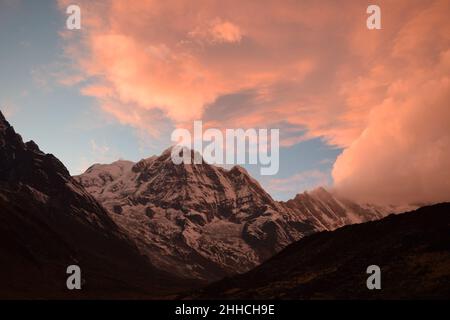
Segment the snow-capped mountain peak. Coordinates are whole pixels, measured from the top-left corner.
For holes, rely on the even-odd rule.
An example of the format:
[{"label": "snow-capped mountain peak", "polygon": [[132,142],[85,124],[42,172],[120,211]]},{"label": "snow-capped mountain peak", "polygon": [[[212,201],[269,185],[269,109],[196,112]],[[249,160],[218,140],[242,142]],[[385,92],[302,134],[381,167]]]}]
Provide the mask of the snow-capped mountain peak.
[{"label": "snow-capped mountain peak", "polygon": [[[168,148],[159,156],[153,156],[135,163],[128,161],[117,161],[108,165],[94,165],[81,175],[75,177],[109,212],[114,221],[119,225],[134,239],[141,251],[158,267],[170,270],[179,275],[210,280],[220,278],[225,275],[249,270],[274,254],[290,243],[318,230],[329,229],[354,221],[344,218],[348,209],[323,188],[308,194],[299,195],[289,203],[276,202],[245,169],[239,166],[234,166],[229,170],[203,162],[199,164],[173,164],[171,157],[172,148]],[[367,214],[367,220],[379,217]]]}]

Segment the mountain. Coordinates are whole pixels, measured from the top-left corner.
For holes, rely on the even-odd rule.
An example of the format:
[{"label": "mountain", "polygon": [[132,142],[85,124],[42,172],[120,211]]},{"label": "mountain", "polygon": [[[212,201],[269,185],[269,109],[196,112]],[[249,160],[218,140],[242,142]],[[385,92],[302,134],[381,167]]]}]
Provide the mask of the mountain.
[{"label": "mountain", "polygon": [[[391,215],[381,220],[355,225],[346,226],[331,232],[321,232],[304,238],[290,245],[282,251],[261,265],[247,273],[224,279],[209,286],[205,289],[187,297],[198,299],[446,299],[450,299],[450,202],[421,208],[413,212],[397,215]],[[369,276],[365,271],[369,265],[378,265],[381,270],[381,290],[367,290],[366,281]]]},{"label": "mountain", "polygon": [[360,223],[368,221],[375,220],[382,218],[390,213],[399,212],[400,208],[395,206],[379,206],[371,204],[359,204],[339,196],[338,194],[332,193],[321,187],[311,191],[296,195],[294,199],[289,200],[284,203],[291,210],[298,213],[302,213],[308,218],[312,220],[317,229],[322,230],[332,230],[350,224]]},{"label": "mountain", "polygon": [[[0,284],[0,297],[9,298],[122,297],[151,297],[168,294],[192,286],[192,282],[180,279],[159,270],[150,264],[147,257],[141,255],[135,245],[120,229],[105,210],[69,173],[62,163],[52,155],[43,153],[33,141],[24,143],[0,112]],[[73,264],[80,266],[83,280],[82,290],[69,291],[66,287],[66,267]]]},{"label": "mountain", "polygon": [[244,168],[235,165],[230,171],[207,163],[175,165],[171,159],[171,147],[158,156],[154,156],[136,163],[121,160],[110,164],[96,164],[75,179],[107,209],[112,218],[135,242],[142,253],[149,257],[154,265],[164,270],[169,270],[180,276],[191,277],[210,281],[219,279],[224,276],[247,271],[269,258],[294,241],[318,231],[332,229],[350,223],[377,219],[386,214],[380,208],[359,206],[349,201],[339,200],[322,188],[310,193],[305,193],[286,203],[275,201]]}]

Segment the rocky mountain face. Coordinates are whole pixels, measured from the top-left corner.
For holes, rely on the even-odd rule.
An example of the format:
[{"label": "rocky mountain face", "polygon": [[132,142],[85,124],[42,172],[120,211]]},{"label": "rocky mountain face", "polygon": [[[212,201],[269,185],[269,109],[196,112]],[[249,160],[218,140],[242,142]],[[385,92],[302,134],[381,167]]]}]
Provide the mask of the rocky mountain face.
[{"label": "rocky mountain face", "polygon": [[135,163],[128,161],[118,161],[111,164],[96,164],[75,179],[106,208],[113,219],[135,242],[142,253],[149,257],[153,264],[159,268],[171,271],[178,275],[211,281],[232,274],[245,272],[267,259],[291,243],[314,232],[333,229],[342,225],[377,219],[386,214],[381,208],[360,206],[347,200],[339,200],[323,188],[312,192],[299,195],[294,199],[285,203],[275,201],[242,167],[236,166],[229,170],[208,164],[174,164],[171,159],[171,148],[159,155]]},{"label": "rocky mountain face", "polygon": [[283,203],[291,210],[302,215],[302,214],[314,224],[318,230],[332,230],[350,224],[360,223],[372,220],[380,219],[391,213],[399,212],[400,208],[392,206],[386,206],[384,207],[371,204],[359,204],[339,196],[328,191],[322,187],[317,188],[317,189],[299,194],[295,198]]},{"label": "rocky mountain face", "polygon": [[[160,294],[167,294],[193,285],[158,270],[149,263],[148,259],[140,254],[135,245],[121,230],[106,211],[69,173],[62,163],[52,155],[43,153],[33,141],[24,143],[0,112],[0,296],[4,298],[103,297],[152,296],[156,290]],[[83,282],[81,291],[69,291],[66,287],[66,267],[73,264],[80,265]]]},{"label": "rocky mountain face", "polygon": [[[221,280],[200,291],[183,297],[198,299],[446,299],[450,299],[450,203],[443,203],[421,208],[413,212],[389,216],[380,220],[342,227],[334,231],[316,233],[290,245],[279,253],[250,272]],[[371,274],[367,274],[367,267],[375,264],[380,268],[381,290],[369,290],[366,285],[366,281]]]}]

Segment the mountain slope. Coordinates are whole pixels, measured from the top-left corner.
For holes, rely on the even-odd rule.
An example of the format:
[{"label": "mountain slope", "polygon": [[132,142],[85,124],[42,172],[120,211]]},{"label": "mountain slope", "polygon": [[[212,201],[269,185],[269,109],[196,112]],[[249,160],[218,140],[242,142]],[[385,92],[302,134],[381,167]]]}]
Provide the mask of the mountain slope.
[{"label": "mountain slope", "polygon": [[[43,153],[34,142],[23,143],[22,139],[14,130],[0,112],[0,296],[5,298],[92,297],[105,297],[152,296],[156,290],[162,295],[184,288],[189,284],[154,268],[121,231],[103,208],[78,182],[74,180],[61,162],[52,155]],[[81,291],[69,291],[66,287],[66,267],[72,264],[80,265],[82,271],[83,285]]]},{"label": "mountain slope", "polygon": [[135,164],[130,162],[119,161],[109,165],[95,165],[76,179],[107,208],[115,221],[134,238],[142,252],[149,256],[152,262],[160,268],[172,270],[180,275],[186,275],[209,280],[218,279],[227,274],[247,270],[270,256],[295,239],[315,230],[311,225],[297,221],[264,191],[255,180],[248,175],[243,168],[235,167],[229,171],[205,163],[197,165],[176,165],[172,163],[170,156],[171,149],[167,149],[161,156],[143,160]]},{"label": "mountain slope", "polygon": [[[161,154],[135,163],[128,161],[119,161],[106,165],[95,164],[76,179],[109,211],[111,216],[135,241],[143,254],[147,255],[156,266],[185,276],[208,280],[216,280],[226,275],[248,271],[273,255],[289,244],[311,233],[326,229],[331,229],[352,222],[346,215],[355,212],[349,204],[344,205],[336,200],[332,203],[333,196],[323,189],[300,197],[307,198],[309,202],[296,199],[287,203],[276,202],[242,167],[236,166],[229,170],[205,163],[192,165],[183,164],[175,165],[170,158],[171,148]],[[357,222],[379,218],[383,213],[372,208],[360,208]]]},{"label": "mountain slope", "polygon": [[292,199],[284,203],[288,208],[300,214],[302,213],[311,219],[318,230],[332,230],[349,224],[360,223],[379,219],[393,212],[399,212],[399,208],[392,206],[383,207],[369,204],[362,205],[341,197],[328,191],[322,187],[320,187],[314,190],[298,194]]},{"label": "mountain slope", "polygon": [[[202,291],[189,297],[200,299],[270,299],[274,298],[289,299],[370,299],[374,298],[393,299],[418,299],[427,298],[450,299],[450,202],[421,208],[413,212],[387,217],[381,220],[355,225],[347,226],[331,232],[323,232],[312,235],[292,244],[275,256],[250,272],[220,281],[211,285]],[[370,265],[378,265],[381,269],[381,290],[368,290],[366,286],[366,268]]]}]

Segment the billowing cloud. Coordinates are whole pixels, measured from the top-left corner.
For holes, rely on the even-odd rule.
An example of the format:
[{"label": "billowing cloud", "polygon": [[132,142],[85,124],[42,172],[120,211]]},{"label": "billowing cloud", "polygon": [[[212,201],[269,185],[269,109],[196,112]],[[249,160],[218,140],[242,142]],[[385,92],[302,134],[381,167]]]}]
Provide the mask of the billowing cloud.
[{"label": "billowing cloud", "polygon": [[[142,0],[130,5],[122,0],[101,2],[78,1],[82,11],[82,31],[61,33],[67,46],[65,52],[78,66],[77,74],[84,76],[82,93],[97,98],[102,109],[124,124],[131,125],[156,137],[172,126],[190,127],[193,120],[204,120],[205,126],[222,128],[251,127],[281,128],[282,145],[289,146],[309,138],[320,137],[330,145],[346,148],[332,169],[337,188],[348,196],[377,201],[384,200],[404,202],[442,200],[449,189],[443,178],[448,176],[448,128],[436,125],[448,120],[448,89],[449,2],[445,0],[427,1],[415,0],[377,1],[382,11],[382,30],[367,30],[366,25],[366,3],[359,1],[215,1],[164,1]],[[60,5],[63,10],[69,2],[61,0]]]},{"label": "billowing cloud", "polygon": [[[78,32],[67,31],[61,33],[66,45],[66,54],[77,62],[81,71],[86,76],[86,86],[81,90],[84,94],[96,97],[104,110],[117,110],[115,106],[124,105],[125,113],[132,107],[134,115],[147,114],[149,110],[159,109],[169,121],[178,126],[188,125],[194,120],[206,117],[216,124],[229,127],[229,113],[220,118],[214,107],[220,97],[248,90],[255,92],[253,107],[237,104],[233,108],[241,108],[244,114],[231,120],[233,127],[246,125],[265,126],[281,122],[303,129],[304,122],[311,123],[311,129],[318,130],[329,117],[315,124],[307,118],[307,114],[315,110],[329,98],[322,94],[320,98],[307,92],[318,93],[319,76],[307,79],[317,68],[320,61],[332,60],[333,53],[327,50],[318,51],[326,46],[329,41],[317,37],[311,30],[316,27],[325,32],[333,33],[332,24],[339,20],[331,14],[341,7],[331,2],[317,6],[287,2],[280,6],[276,1],[269,1],[263,5],[258,2],[241,3],[236,1],[224,2],[140,1],[132,6],[127,5],[122,1],[110,1],[102,2],[80,1],[82,16],[82,30]],[[143,123],[136,118],[132,123],[128,117],[118,119],[140,128]],[[334,74],[325,64],[319,68],[318,73]],[[152,131],[154,122],[148,122],[144,129]],[[60,4],[62,11],[69,2],[61,0]]]},{"label": "billowing cloud", "polygon": [[333,174],[337,190],[349,196],[365,201],[405,204],[417,204],[450,200],[450,30],[447,15],[449,7],[447,2],[437,2],[410,20],[402,29],[393,43],[392,50],[383,61],[373,67],[374,71],[354,84],[354,88],[348,88],[349,105],[359,105],[361,97],[375,94],[374,85],[385,84],[377,99],[363,98],[363,102],[370,106],[370,113],[367,126],[362,133],[338,158],[334,166]]}]

